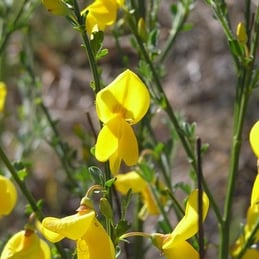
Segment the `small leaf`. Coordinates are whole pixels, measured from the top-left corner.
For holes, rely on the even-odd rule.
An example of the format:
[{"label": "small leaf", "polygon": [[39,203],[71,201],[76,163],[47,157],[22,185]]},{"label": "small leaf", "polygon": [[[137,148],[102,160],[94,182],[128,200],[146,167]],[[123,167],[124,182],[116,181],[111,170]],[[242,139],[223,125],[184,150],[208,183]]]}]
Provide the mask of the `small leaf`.
[{"label": "small leaf", "polygon": [[99,168],[95,166],[92,166],[88,168],[89,172],[92,177],[92,178],[96,184],[98,184],[104,186],[105,181],[104,180],[104,176],[103,172]]}]

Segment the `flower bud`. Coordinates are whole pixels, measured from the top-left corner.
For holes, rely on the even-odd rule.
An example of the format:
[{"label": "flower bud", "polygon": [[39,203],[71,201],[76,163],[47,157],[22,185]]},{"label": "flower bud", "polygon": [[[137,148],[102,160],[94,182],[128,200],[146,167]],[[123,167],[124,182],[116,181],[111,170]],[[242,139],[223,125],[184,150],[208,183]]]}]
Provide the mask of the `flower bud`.
[{"label": "flower bud", "polygon": [[100,200],[100,210],[105,217],[109,219],[112,219],[113,217],[113,212],[111,206],[109,202],[106,198],[102,197]]},{"label": "flower bud", "polygon": [[148,38],[148,33],[147,31],[145,22],[143,18],[141,17],[138,22],[137,29],[138,29],[138,33],[141,38],[144,42],[146,42]]},{"label": "flower bud", "polygon": [[237,26],[236,34],[237,36],[238,41],[243,44],[246,44],[247,40],[247,33],[244,25],[241,21]]}]

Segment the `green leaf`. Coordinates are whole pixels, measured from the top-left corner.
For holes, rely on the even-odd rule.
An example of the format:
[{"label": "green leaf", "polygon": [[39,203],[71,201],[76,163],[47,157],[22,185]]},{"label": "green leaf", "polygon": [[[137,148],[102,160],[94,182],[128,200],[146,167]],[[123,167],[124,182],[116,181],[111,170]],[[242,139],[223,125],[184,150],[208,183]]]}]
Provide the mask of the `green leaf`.
[{"label": "green leaf", "polygon": [[96,184],[104,186],[105,182],[104,177],[104,173],[99,168],[95,166],[92,166],[88,168],[90,174],[95,183]]},{"label": "green leaf", "polygon": [[115,233],[116,237],[119,237],[128,231],[131,225],[129,224],[127,220],[121,220],[117,223],[119,224],[116,224],[115,229]]},{"label": "green leaf", "polygon": [[90,41],[90,45],[94,56],[97,60],[98,55],[101,51],[101,50],[103,43],[104,35],[102,31],[98,31],[93,33],[92,34],[93,38]]}]

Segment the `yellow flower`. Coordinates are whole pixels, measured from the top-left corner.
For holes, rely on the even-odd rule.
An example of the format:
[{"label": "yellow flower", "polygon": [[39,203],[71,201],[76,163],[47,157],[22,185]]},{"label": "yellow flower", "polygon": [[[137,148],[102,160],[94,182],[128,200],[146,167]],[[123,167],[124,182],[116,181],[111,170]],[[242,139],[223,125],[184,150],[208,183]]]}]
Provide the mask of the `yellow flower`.
[{"label": "yellow flower", "polygon": [[259,121],[257,121],[253,126],[251,130],[250,129],[249,141],[250,139],[250,144],[257,158],[259,159]]},{"label": "yellow flower", "polygon": [[[160,214],[160,212],[159,208],[156,203],[155,199],[150,189],[149,185],[137,172],[133,171],[132,171],[125,174],[120,174],[116,176],[115,186],[118,191],[124,195],[126,195],[129,190],[131,189],[132,193],[140,193],[144,204],[139,214],[140,218],[145,219],[147,215],[148,214],[152,215],[156,215]],[[161,202],[164,203],[166,202],[166,199],[162,200],[162,196],[161,198]]]},{"label": "yellow flower", "polygon": [[5,83],[1,82],[0,83],[0,112],[2,112],[5,104],[6,94],[7,96],[7,91]]},{"label": "yellow flower", "polygon": [[138,145],[134,132],[130,125],[133,125],[140,121],[146,113],[149,107],[150,101],[150,97],[147,88],[137,75],[129,70],[127,70],[122,73],[109,85],[97,93],[96,100],[96,108],[98,117],[104,124],[98,136],[95,152],[96,159],[102,162],[109,160],[111,172],[114,174],[118,173],[122,159],[129,166],[136,164],[139,156]]},{"label": "yellow flower", "polygon": [[13,209],[16,203],[17,197],[17,193],[14,185],[9,179],[5,177],[0,175],[0,198],[1,202],[0,209],[0,216],[4,215],[8,215]]},{"label": "yellow flower", "polygon": [[34,258],[41,259],[50,259],[51,257],[50,250],[46,242],[42,240],[31,230],[24,230],[17,233],[11,237],[5,246],[3,250],[0,258],[3,259],[13,258],[14,259]]},{"label": "yellow flower", "polygon": [[54,15],[57,15],[64,16],[68,15],[69,11],[69,10],[66,4],[61,0],[42,0],[43,5],[48,9],[48,11]]},{"label": "yellow flower", "polygon": [[[181,259],[190,258],[194,259],[199,258],[199,254],[186,240],[190,238],[195,235],[198,231],[198,220],[199,216],[198,211],[198,190],[194,190],[190,195],[188,199],[185,211],[185,215],[182,219],[177,225],[171,234],[166,235],[158,234],[153,234],[153,240],[154,244],[161,250],[167,259]],[[209,200],[206,194],[203,192],[203,220],[205,220],[208,211],[209,205]]]},{"label": "yellow flower", "polygon": [[80,209],[76,214],[59,219],[60,218],[49,217],[45,218],[42,222],[41,230],[43,234],[49,241],[53,242],[57,242],[64,238],[68,238],[76,241],[77,253],[77,259],[103,259],[105,254],[106,259],[115,259],[115,251],[114,246],[109,236],[103,227],[96,218],[94,210],[88,209]]},{"label": "yellow flower", "polygon": [[104,31],[107,26],[111,26],[116,21],[117,17],[117,12],[120,6],[124,5],[124,1],[120,0],[121,1],[111,0],[95,0],[95,1],[84,9],[81,13],[82,14],[86,13],[87,11],[86,24],[86,29],[88,34],[90,34],[94,32],[95,31]]},{"label": "yellow flower", "polygon": [[[258,222],[259,214],[259,174],[257,174],[256,178],[253,185],[251,197],[250,201],[250,205],[247,211],[247,222],[245,226],[244,227],[243,232],[232,247],[232,256],[237,256],[240,252],[242,248],[246,243],[248,238],[251,236],[253,229],[257,223]],[[259,232],[258,230],[255,234],[253,241],[255,245],[259,240]],[[256,254],[253,250],[254,249],[248,249],[245,254],[244,258],[249,258],[249,256],[246,255],[248,254],[252,254],[252,253]],[[258,257],[251,257],[252,258],[259,258],[259,252],[257,252],[257,256]]]}]

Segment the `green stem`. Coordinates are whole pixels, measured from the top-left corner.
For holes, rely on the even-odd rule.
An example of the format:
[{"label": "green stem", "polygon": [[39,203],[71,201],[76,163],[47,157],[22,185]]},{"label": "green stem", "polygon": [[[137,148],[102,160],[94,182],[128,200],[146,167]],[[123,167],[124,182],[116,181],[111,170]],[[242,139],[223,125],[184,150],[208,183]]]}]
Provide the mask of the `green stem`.
[{"label": "green stem", "polygon": [[17,30],[17,25],[19,20],[23,14],[24,12],[25,5],[28,0],[24,0],[21,6],[21,7],[17,13],[17,14],[12,22],[11,21],[8,27],[8,24],[5,24],[8,29],[9,27],[9,29],[5,35],[4,34],[4,38],[1,34],[2,39],[3,39],[0,44],[0,55],[5,48],[7,44],[10,37],[15,30]]},{"label": "green stem", "polygon": [[41,220],[43,219],[43,215],[41,211],[37,205],[37,203],[36,201],[29,190],[27,188],[25,184],[19,177],[16,170],[11,163],[7,157],[1,146],[0,147],[0,157],[1,159],[4,163],[6,167],[7,167],[13,178],[19,187],[23,194],[26,198],[35,214],[39,220]]},{"label": "green stem", "polygon": [[77,18],[77,22],[78,22],[81,35],[82,38],[86,49],[86,52],[88,59],[92,75],[93,75],[95,87],[95,93],[99,92],[101,89],[100,76],[98,72],[96,60],[94,56],[93,52],[90,45],[90,41],[86,31],[85,20],[86,19],[82,19],[82,16],[81,16],[79,7],[76,0],[74,0],[74,6],[75,14]]},{"label": "green stem", "polygon": [[241,99],[237,98],[238,103],[236,103],[234,113],[234,125],[232,143],[230,160],[230,164],[228,178],[227,190],[224,209],[223,224],[221,224],[221,237],[219,258],[221,259],[228,258],[230,237],[231,214],[232,210],[234,191],[238,170],[240,154],[240,150],[242,141],[242,134],[245,116],[248,101],[249,97],[249,93],[248,89],[251,76],[250,77],[251,70],[247,73],[244,73],[244,85],[238,85],[237,88],[243,88],[240,98]]},{"label": "green stem", "polygon": [[177,13],[174,20],[173,21],[172,26],[168,40],[166,41],[164,49],[163,49],[161,55],[160,53],[158,62],[161,63],[163,63],[166,59],[168,57],[168,53],[169,53],[177,37],[177,36],[182,29],[187,18],[189,14],[190,8],[190,4],[191,4],[188,0],[188,3],[184,3],[184,1],[180,1],[177,6]]},{"label": "green stem", "polygon": [[[174,126],[178,136],[187,155],[188,159],[192,166],[195,172],[197,168],[195,156],[192,150],[192,148],[185,135],[180,125],[172,107],[164,91],[160,82],[160,80],[157,74],[157,71],[149,57],[149,56],[143,44],[143,43],[136,30],[137,27],[135,26],[133,21],[132,21],[129,16],[129,25],[137,42],[141,52],[145,60],[149,66],[153,76],[154,81],[157,87],[157,88],[162,100],[163,100],[164,104],[162,108],[165,110]],[[208,196],[210,200],[211,207],[212,207],[214,211],[218,221],[221,222],[222,218],[220,212],[220,211],[216,203],[212,194],[205,181],[203,180],[204,189]]]}]

